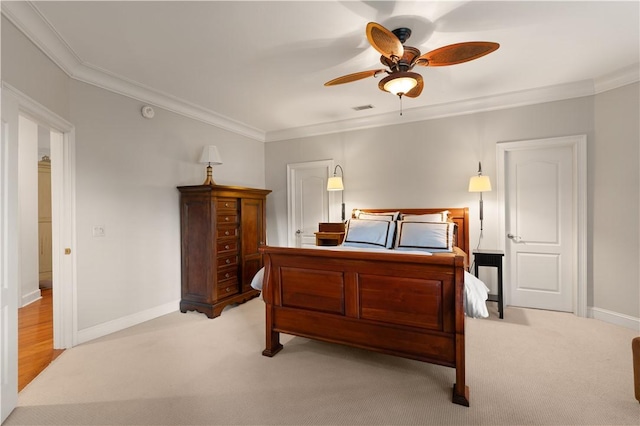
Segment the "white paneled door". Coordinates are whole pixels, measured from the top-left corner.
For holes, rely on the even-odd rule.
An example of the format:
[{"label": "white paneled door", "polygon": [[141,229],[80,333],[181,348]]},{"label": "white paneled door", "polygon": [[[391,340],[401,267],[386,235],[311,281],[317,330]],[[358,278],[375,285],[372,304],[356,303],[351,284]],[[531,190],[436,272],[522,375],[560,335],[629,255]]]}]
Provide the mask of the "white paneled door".
[{"label": "white paneled door", "polygon": [[505,243],[507,267],[506,281],[509,288],[509,304],[515,306],[571,312],[576,312],[576,297],[578,278],[578,225],[577,158],[575,144],[549,139],[550,143],[531,144],[524,149],[513,149],[504,151]]},{"label": "white paneled door", "polygon": [[288,245],[294,247],[315,246],[315,234],[318,230],[319,222],[329,222],[329,193],[326,188],[329,175],[333,162],[329,160],[291,164],[287,166],[288,174]]}]

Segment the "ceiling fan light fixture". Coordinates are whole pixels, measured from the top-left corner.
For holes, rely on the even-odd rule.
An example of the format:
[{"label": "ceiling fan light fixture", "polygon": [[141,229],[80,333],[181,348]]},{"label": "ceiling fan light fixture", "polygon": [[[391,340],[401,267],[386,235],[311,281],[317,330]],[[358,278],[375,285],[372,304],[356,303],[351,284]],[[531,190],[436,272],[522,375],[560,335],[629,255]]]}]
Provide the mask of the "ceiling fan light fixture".
[{"label": "ceiling fan light fixture", "polygon": [[400,77],[398,78],[394,78],[383,85],[384,89],[392,94],[397,95],[406,93],[412,89],[417,85],[417,81],[411,77]]},{"label": "ceiling fan light fixture", "polygon": [[419,75],[412,72],[397,72],[399,73],[394,73],[386,77],[380,81],[379,86],[382,90],[389,92],[397,96],[403,95],[409,92],[419,84]]}]

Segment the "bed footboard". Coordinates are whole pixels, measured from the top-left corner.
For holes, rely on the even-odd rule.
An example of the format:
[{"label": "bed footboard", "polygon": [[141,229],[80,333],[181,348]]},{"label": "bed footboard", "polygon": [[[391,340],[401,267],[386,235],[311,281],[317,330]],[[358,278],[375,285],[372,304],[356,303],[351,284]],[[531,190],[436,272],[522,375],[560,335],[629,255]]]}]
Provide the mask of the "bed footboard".
[{"label": "bed footboard", "polygon": [[273,356],[281,350],[280,333],[284,333],[361,348],[383,353],[456,368],[456,382],[453,389],[453,403],[469,406],[469,390],[465,383],[464,313],[463,306],[464,256],[454,254],[435,256],[410,255],[394,253],[371,253],[273,247],[263,247],[265,267],[263,296],[266,306],[266,347],[262,355]]}]

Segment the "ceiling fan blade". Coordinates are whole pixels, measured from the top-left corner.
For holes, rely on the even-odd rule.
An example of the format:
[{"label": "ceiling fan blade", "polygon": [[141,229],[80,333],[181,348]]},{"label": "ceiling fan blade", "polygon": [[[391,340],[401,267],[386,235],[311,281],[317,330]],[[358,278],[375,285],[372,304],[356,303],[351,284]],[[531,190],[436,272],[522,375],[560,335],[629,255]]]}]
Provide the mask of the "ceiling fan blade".
[{"label": "ceiling fan blade", "polygon": [[448,45],[434,50],[424,54],[415,60],[415,65],[430,66],[445,66],[463,63],[469,61],[482,57],[498,49],[500,44],[492,42],[476,41],[474,42],[466,42]]},{"label": "ceiling fan blade", "polygon": [[373,70],[363,71],[355,73],[342,76],[329,81],[323,84],[325,86],[332,86],[351,82],[370,77],[374,76],[382,72],[387,72],[383,69],[379,69],[377,70]]},{"label": "ceiling fan blade", "polygon": [[373,47],[384,56],[389,59],[396,61],[403,57],[404,49],[402,44],[396,35],[378,23],[372,22],[368,22],[366,29],[366,35],[368,40]]},{"label": "ceiling fan blade", "polygon": [[406,93],[405,92],[404,96],[414,98],[418,97],[421,93],[423,89],[424,85],[423,79],[421,75],[416,73],[418,75],[415,77],[417,81],[417,85],[412,89]]}]

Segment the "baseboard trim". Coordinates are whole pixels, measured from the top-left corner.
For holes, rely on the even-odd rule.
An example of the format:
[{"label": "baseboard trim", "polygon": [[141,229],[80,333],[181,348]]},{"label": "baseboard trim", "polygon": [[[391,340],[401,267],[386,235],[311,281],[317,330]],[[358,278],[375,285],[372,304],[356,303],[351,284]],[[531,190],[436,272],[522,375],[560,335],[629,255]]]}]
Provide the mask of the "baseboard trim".
[{"label": "baseboard trim", "polygon": [[41,290],[39,289],[24,295],[22,295],[21,300],[22,304],[21,307],[24,307],[42,298]]},{"label": "baseboard trim", "polygon": [[107,335],[130,327],[179,310],[179,299],[172,302],[124,317],[78,331],[77,336],[77,343],[81,344]]},{"label": "baseboard trim", "polygon": [[613,324],[625,327],[636,331],[640,331],[640,318],[638,318],[600,308],[590,307],[588,310],[588,317],[604,321]]}]

